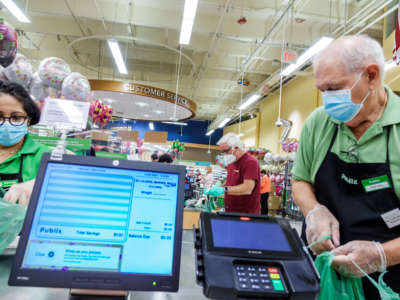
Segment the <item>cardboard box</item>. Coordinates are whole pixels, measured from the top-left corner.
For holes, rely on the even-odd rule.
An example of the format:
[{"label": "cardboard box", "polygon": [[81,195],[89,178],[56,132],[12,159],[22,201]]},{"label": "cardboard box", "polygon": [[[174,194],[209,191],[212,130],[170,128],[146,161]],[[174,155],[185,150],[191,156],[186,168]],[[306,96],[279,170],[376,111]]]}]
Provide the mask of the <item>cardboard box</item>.
[{"label": "cardboard box", "polygon": [[188,230],[192,230],[193,228],[193,224],[197,229],[198,227],[198,223],[200,216],[200,211],[189,210],[185,209],[184,211],[183,222],[183,229]]},{"label": "cardboard box", "polygon": [[276,210],[280,208],[281,206],[281,197],[272,195],[271,197],[271,194],[268,200],[268,209],[271,210]]},{"label": "cardboard box", "polygon": [[145,133],[144,142],[159,144],[163,144],[167,142],[168,134],[168,132],[154,131],[146,131]]},{"label": "cardboard box", "polygon": [[95,140],[108,141],[110,137],[110,134],[102,131],[94,131],[96,132],[92,132],[92,139]]},{"label": "cardboard box", "polygon": [[138,131],[122,130],[118,130],[118,136],[122,138],[123,141],[130,141],[135,142],[137,141],[139,132]]}]

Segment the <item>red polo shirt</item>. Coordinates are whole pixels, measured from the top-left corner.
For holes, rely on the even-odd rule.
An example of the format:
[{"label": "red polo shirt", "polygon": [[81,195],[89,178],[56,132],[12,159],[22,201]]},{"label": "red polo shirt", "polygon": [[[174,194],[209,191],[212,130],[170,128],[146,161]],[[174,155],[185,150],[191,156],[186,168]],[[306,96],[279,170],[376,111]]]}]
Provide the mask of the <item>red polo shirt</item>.
[{"label": "red polo shirt", "polygon": [[237,161],[227,166],[227,175],[226,186],[235,186],[243,183],[247,179],[255,180],[255,186],[251,194],[252,195],[245,195],[237,196],[225,194],[225,208],[226,212],[236,212],[254,214],[260,214],[260,169],[258,161],[252,156],[246,153]]}]

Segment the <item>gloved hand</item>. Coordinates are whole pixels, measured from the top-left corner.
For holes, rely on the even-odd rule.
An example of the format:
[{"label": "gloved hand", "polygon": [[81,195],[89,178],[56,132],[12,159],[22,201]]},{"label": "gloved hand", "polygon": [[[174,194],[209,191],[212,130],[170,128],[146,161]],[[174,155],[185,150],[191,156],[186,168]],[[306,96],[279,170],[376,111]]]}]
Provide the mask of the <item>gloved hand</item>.
[{"label": "gloved hand", "polygon": [[5,200],[12,203],[17,203],[23,206],[27,206],[29,202],[30,198],[33,188],[35,180],[34,179],[29,181],[12,185],[6,194],[5,193],[4,200]]},{"label": "gloved hand", "polygon": [[307,215],[305,219],[306,227],[306,234],[308,245],[310,245],[326,236],[331,236],[331,240],[326,240],[316,244],[311,247],[312,252],[316,255],[320,254],[321,252],[328,251],[332,250],[340,245],[339,223],[333,215],[325,206],[321,205],[316,205]]},{"label": "gloved hand", "polygon": [[386,270],[387,261],[383,247],[379,242],[369,241],[352,241],[331,251],[335,256],[333,260],[332,265],[338,272],[347,277],[361,277],[366,276],[353,264],[352,260],[367,274],[373,273],[377,271],[382,272]]},{"label": "gloved hand", "polygon": [[224,194],[224,188],[219,186],[214,186],[210,188],[210,189],[204,194],[214,196],[219,196]]}]

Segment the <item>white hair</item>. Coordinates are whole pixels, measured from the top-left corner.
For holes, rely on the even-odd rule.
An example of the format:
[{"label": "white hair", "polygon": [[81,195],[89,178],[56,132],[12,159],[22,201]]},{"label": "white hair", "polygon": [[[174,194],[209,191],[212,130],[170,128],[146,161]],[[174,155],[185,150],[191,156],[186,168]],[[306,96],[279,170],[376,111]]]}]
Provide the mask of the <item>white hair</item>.
[{"label": "white hair", "polygon": [[222,145],[220,144],[226,143],[229,147],[234,148],[236,147],[244,151],[245,150],[245,146],[243,142],[241,141],[239,136],[233,133],[228,133],[222,137],[217,143],[217,145]]},{"label": "white hair", "polygon": [[322,51],[314,57],[313,63],[314,71],[318,65],[319,61],[325,57],[335,56],[345,67],[347,74],[353,74],[359,72],[366,66],[369,64],[376,64],[379,66],[379,70],[381,82],[383,82],[385,70],[384,71],[385,63],[385,59],[382,47],[376,40],[366,35],[360,35],[356,36],[344,36],[334,41]]}]

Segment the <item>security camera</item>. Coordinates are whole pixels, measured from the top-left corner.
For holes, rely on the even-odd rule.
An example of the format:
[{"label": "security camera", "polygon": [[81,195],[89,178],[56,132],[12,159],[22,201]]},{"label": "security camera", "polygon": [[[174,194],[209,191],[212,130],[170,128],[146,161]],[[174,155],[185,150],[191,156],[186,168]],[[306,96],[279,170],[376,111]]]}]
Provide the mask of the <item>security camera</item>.
[{"label": "security camera", "polygon": [[281,120],[277,120],[275,123],[275,126],[280,127],[284,124],[283,123]]}]

